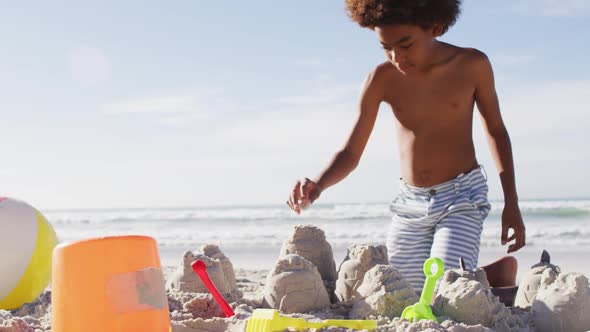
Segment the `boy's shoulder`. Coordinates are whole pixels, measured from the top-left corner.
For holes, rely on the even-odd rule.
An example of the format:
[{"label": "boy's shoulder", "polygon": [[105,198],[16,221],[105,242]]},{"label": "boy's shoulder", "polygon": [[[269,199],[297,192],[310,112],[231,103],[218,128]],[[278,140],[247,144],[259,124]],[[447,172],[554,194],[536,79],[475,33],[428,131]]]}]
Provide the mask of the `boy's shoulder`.
[{"label": "boy's shoulder", "polygon": [[[482,51],[478,49],[470,47],[461,47],[449,44],[448,44],[453,50],[452,62],[457,66],[463,69],[474,69],[481,68],[481,66],[488,66],[490,61],[486,54]],[[376,81],[386,81],[393,76],[399,76],[399,72],[393,63],[389,61],[384,61],[383,63],[377,64],[369,74],[370,78]]]},{"label": "boy's shoulder", "polygon": [[474,48],[461,48],[465,59],[467,64],[469,64],[476,65],[484,63],[489,62],[488,56],[482,51],[478,49]]},{"label": "boy's shoulder", "polygon": [[463,60],[461,65],[466,73],[472,74],[470,76],[475,80],[479,80],[483,77],[489,77],[492,73],[492,66],[489,58],[484,52],[479,50],[475,48],[463,48],[464,52]]}]

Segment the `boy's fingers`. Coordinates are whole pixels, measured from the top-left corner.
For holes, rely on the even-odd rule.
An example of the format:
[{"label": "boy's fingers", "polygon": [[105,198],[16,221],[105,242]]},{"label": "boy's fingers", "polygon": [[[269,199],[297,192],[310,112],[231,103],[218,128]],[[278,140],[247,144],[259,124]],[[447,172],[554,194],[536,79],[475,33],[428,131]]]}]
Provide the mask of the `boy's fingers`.
[{"label": "boy's fingers", "polygon": [[299,214],[300,212],[299,208],[295,206],[293,202],[290,197],[290,199],[287,202],[287,203],[291,209],[295,212]]},{"label": "boy's fingers", "polygon": [[520,230],[519,239],[518,244],[519,242],[519,249],[525,246],[526,242],[526,239],[524,230]]},{"label": "boy's fingers", "polygon": [[525,234],[523,230],[519,230],[516,238],[516,242],[513,244],[509,246],[508,253],[514,252],[517,251],[523,247],[524,247],[525,243]]},{"label": "boy's fingers", "polygon": [[321,193],[321,189],[318,184],[314,182],[308,178],[306,178],[305,186],[304,193],[305,191],[305,196],[304,198],[308,200],[310,204],[314,202],[319,196]]},{"label": "boy's fingers", "polygon": [[507,238],[508,228],[502,227],[501,236],[501,244],[504,245],[506,244],[507,240]]},{"label": "boy's fingers", "polygon": [[511,253],[517,250],[516,247],[516,245],[514,244],[512,245],[510,245],[507,251],[507,253]]},{"label": "boy's fingers", "polygon": [[305,180],[304,184],[302,188],[302,193],[303,193],[302,197],[305,198],[309,198],[310,195],[313,188],[312,184],[314,184],[314,182],[308,178],[305,178]]},{"label": "boy's fingers", "polygon": [[306,198],[308,194],[309,188],[309,183],[306,178],[306,180],[302,186],[301,185],[300,198],[302,199]]},{"label": "boy's fingers", "polygon": [[520,243],[517,243],[510,245],[508,250],[507,253],[511,253],[519,250],[522,246]]},{"label": "boy's fingers", "polygon": [[514,232],[511,236],[506,239],[506,242],[510,242],[516,238],[516,232]]},{"label": "boy's fingers", "polygon": [[292,191],[288,201],[287,202],[287,203],[292,210],[299,214],[300,213],[300,209],[298,203],[300,191],[300,185],[301,185],[300,181],[297,181]]},{"label": "boy's fingers", "polygon": [[291,201],[294,207],[297,208],[299,199],[300,199],[300,195],[301,185],[300,181],[297,181],[295,185],[291,194]]}]

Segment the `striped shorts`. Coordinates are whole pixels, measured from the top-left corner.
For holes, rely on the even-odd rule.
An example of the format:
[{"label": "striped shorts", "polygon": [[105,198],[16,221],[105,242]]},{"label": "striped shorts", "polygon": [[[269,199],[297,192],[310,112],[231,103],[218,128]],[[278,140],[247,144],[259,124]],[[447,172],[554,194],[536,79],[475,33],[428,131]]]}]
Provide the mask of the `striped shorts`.
[{"label": "striped shorts", "polygon": [[483,168],[481,166],[469,172],[461,174],[454,179],[431,187],[412,187],[400,179],[400,194],[389,204],[393,215],[387,241],[387,246],[390,264],[400,271],[418,293],[421,293],[425,278],[423,271],[423,263],[430,257],[442,258],[446,269],[459,268],[459,258],[463,257],[467,269],[474,269],[477,265],[481,233],[483,228],[483,222],[490,210],[491,206],[487,198],[488,188]]}]

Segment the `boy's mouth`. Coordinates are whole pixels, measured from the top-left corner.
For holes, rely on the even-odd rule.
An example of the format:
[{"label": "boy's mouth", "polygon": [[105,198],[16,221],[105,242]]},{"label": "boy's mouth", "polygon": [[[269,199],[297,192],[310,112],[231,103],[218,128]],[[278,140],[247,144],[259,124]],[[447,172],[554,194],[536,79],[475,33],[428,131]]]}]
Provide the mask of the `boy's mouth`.
[{"label": "boy's mouth", "polygon": [[403,71],[405,71],[412,67],[412,65],[408,64],[398,64],[398,68]]}]

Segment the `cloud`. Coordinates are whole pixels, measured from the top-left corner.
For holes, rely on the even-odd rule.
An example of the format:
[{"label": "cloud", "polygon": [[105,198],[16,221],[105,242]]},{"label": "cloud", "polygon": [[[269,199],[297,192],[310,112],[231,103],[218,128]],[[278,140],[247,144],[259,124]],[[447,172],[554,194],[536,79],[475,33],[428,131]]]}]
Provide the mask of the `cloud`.
[{"label": "cloud", "polygon": [[209,141],[220,145],[219,149],[227,150],[238,145],[245,148],[246,153],[279,153],[297,146],[307,153],[321,153],[327,150],[331,152],[342,146],[357,117],[357,100],[360,87],[359,83],[349,83],[319,82],[315,80],[309,80],[306,85],[308,90],[296,95],[280,96],[270,100],[267,104],[261,105],[256,114],[224,126],[212,134]]},{"label": "cloud", "polygon": [[316,105],[333,104],[345,101],[354,100],[357,96],[360,89],[360,84],[342,84],[334,85],[331,83],[316,84],[319,82],[315,80],[308,89],[307,93],[280,97],[274,100],[280,107],[299,107],[309,105]]},{"label": "cloud", "polygon": [[233,103],[224,101],[223,98],[218,98],[221,93],[219,90],[201,90],[197,92],[182,92],[164,95],[131,99],[104,103],[98,107],[98,111],[102,113],[111,114],[127,114],[131,113],[140,114],[157,114],[166,115],[161,119],[161,123],[176,124],[184,120],[205,118],[213,114],[219,114],[233,111],[237,106]]},{"label": "cloud", "polygon": [[103,50],[90,46],[82,46],[69,51],[67,55],[67,63],[69,71],[73,78],[82,83],[95,83],[107,81],[110,79],[112,72],[112,67],[111,62]]},{"label": "cloud", "polygon": [[103,104],[100,108],[100,112],[113,114],[122,113],[172,113],[193,112],[198,109],[195,96],[189,95],[179,95],[175,96],[168,96],[148,98],[116,102]]}]

